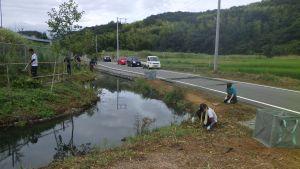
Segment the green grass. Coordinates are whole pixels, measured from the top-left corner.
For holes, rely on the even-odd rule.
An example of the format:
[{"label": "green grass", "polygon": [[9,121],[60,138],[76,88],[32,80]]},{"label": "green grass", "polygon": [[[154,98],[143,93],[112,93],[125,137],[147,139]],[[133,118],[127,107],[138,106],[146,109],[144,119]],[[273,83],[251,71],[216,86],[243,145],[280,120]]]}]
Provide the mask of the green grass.
[{"label": "green grass", "polygon": [[175,140],[181,137],[183,137],[189,135],[198,135],[200,131],[198,129],[194,128],[189,128],[185,127],[185,124],[181,124],[183,125],[173,125],[160,128],[157,129],[148,134],[147,133],[145,134],[139,135],[132,137],[128,138],[127,142],[126,143],[131,145],[143,142],[150,142],[159,141],[166,138],[170,138]]},{"label": "green grass", "polygon": [[173,125],[166,127],[160,128],[150,133],[136,136],[128,138],[126,142],[123,146],[104,151],[100,148],[96,149],[92,152],[82,157],[70,157],[62,161],[58,161],[53,163],[46,168],[68,168],[72,165],[72,168],[89,168],[93,167],[97,168],[110,166],[112,164],[121,160],[128,159],[132,159],[139,156],[141,151],[154,148],[151,146],[144,146],[146,145],[158,143],[165,139],[170,139],[173,143],[177,143],[178,139],[187,136],[191,135],[196,136],[201,136],[203,131],[195,128],[187,127],[184,125]]},{"label": "green grass", "polygon": [[[300,80],[300,57],[284,57],[266,58],[259,56],[251,56],[253,57],[245,56],[221,56],[219,60],[219,71],[224,72],[234,73],[236,72],[254,74],[270,74],[283,77],[288,77]],[[212,70],[212,59],[214,58],[209,59],[209,57],[200,55],[199,58],[191,57],[193,58],[168,58],[162,57],[161,60],[163,66],[167,68],[176,69],[185,69],[188,71],[200,71],[198,70],[208,71]]]},{"label": "green grass", "polygon": [[[268,58],[264,56],[260,55],[228,55],[220,56],[218,60],[219,68],[219,73],[213,73],[213,56],[205,54],[172,52],[160,52],[142,51],[138,52],[126,51],[121,51],[121,56],[125,55],[126,56],[134,55],[139,57],[144,61],[147,55],[154,55],[159,56],[162,64],[163,69],[175,70],[177,71],[190,72],[203,75],[210,76],[214,76],[227,78],[237,80],[247,81],[252,82],[289,88],[296,89],[300,89],[300,56],[287,56]],[[114,53],[106,53],[109,55],[114,55]]]},{"label": "green grass", "polygon": [[89,104],[92,100],[96,100],[96,96],[91,89],[85,89],[82,82],[87,80],[93,78],[93,74],[83,71],[74,75],[66,81],[54,85],[53,91],[50,90],[50,86],[41,84],[37,81],[29,78],[20,79],[17,84],[15,82],[13,87],[9,89],[4,87],[0,89],[0,125],[13,123],[14,122],[20,122],[20,124],[29,120],[35,119],[46,118],[50,118],[65,112],[63,112],[72,108],[79,108],[82,106]]}]

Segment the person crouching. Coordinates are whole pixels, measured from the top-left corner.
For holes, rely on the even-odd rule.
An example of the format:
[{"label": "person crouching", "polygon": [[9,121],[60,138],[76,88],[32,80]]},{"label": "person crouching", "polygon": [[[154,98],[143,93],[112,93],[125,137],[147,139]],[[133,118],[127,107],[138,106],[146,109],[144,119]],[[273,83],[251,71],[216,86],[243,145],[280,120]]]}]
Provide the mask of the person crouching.
[{"label": "person crouching", "polygon": [[216,126],[217,122],[217,116],[214,110],[206,105],[207,104],[200,104],[200,107],[197,113],[198,116],[201,121],[202,123],[203,121],[203,127],[204,127],[209,131],[211,130]]},{"label": "person crouching", "polygon": [[229,104],[234,104],[238,102],[237,97],[237,91],[235,87],[234,87],[232,83],[227,83],[227,88],[226,90],[227,94],[225,98],[224,103]]}]

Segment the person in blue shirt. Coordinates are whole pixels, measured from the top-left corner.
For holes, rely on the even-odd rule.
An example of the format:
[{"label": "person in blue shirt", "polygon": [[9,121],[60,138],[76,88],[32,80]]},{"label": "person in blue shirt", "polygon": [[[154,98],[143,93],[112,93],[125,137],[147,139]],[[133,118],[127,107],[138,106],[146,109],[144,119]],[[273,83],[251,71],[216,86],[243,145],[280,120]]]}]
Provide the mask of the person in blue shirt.
[{"label": "person in blue shirt", "polygon": [[234,104],[238,102],[237,99],[237,91],[235,87],[234,87],[232,83],[227,83],[227,94],[225,98],[224,103],[229,104]]}]

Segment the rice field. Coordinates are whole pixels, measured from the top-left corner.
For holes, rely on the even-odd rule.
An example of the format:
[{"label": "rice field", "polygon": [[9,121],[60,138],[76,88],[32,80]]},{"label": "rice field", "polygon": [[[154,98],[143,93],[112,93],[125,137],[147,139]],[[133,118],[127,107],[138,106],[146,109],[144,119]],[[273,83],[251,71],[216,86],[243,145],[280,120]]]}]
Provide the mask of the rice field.
[{"label": "rice field", "polygon": [[[300,56],[285,56],[269,58],[259,55],[226,55],[224,56],[220,56],[218,60],[219,68],[219,72],[230,73],[242,73],[258,75],[272,75],[280,77],[285,77],[300,80]],[[143,59],[148,55],[154,55],[159,56],[162,64],[163,68],[168,69],[181,71],[203,73],[211,72],[213,69],[213,55],[190,53],[183,53],[161,52],[142,51],[140,52],[125,51],[121,51],[121,55],[127,56],[134,55],[139,57]],[[109,54],[113,55],[116,53],[111,53]]]}]

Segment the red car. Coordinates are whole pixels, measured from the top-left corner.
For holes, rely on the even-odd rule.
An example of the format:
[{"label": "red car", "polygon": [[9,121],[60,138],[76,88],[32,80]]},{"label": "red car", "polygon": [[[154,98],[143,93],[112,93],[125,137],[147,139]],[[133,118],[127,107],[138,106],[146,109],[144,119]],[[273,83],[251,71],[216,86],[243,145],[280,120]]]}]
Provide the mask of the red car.
[{"label": "red car", "polygon": [[124,57],[122,57],[118,59],[117,63],[120,65],[126,65],[127,61],[128,60]]}]

